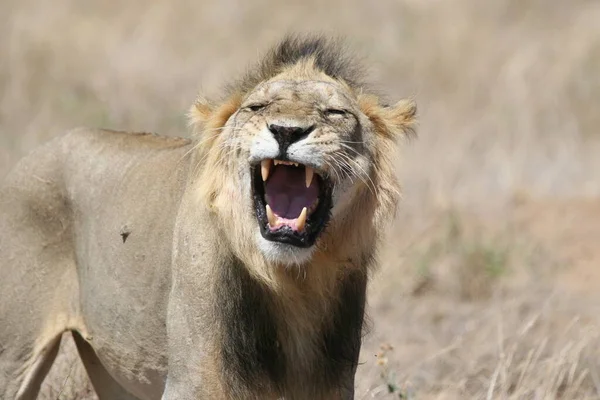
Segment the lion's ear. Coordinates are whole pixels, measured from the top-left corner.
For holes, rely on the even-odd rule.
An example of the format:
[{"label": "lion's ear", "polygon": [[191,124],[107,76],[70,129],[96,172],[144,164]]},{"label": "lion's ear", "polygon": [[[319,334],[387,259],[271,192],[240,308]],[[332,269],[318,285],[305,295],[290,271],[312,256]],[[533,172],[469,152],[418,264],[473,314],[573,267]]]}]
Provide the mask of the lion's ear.
[{"label": "lion's ear", "polygon": [[416,104],[412,99],[404,99],[391,106],[386,106],[379,104],[379,100],[376,96],[368,95],[363,95],[359,97],[359,105],[362,111],[371,121],[375,126],[376,131],[381,135],[395,140],[400,137],[405,136],[415,136],[416,118],[417,109]]},{"label": "lion's ear", "polygon": [[188,113],[189,125],[192,126],[202,126],[206,124],[214,111],[215,106],[206,99],[202,97],[198,97],[195,102],[190,108]]},{"label": "lion's ear", "polygon": [[238,94],[234,94],[221,104],[217,105],[200,96],[188,111],[189,124],[194,127],[195,131],[198,132],[209,129],[215,130],[224,126],[229,118],[235,113],[240,106],[242,97]]}]

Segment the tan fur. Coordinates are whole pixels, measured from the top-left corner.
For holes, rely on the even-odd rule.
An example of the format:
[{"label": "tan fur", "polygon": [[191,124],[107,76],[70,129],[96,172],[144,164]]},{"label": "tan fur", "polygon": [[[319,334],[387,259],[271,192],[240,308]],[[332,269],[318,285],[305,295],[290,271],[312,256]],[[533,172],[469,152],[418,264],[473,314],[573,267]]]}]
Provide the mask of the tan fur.
[{"label": "tan fur", "polygon": [[[378,98],[321,71],[315,58],[309,57],[284,68],[269,66],[268,78],[258,84],[234,87],[223,101],[214,103],[200,97],[188,112],[195,138],[191,141],[105,131],[77,130],[47,145],[22,161],[0,189],[0,335],[0,398],[34,398],[36,382],[30,387],[32,367],[64,331],[76,331],[96,352],[88,360],[104,367],[110,378],[90,376],[97,389],[110,397],[118,393],[127,398],[125,390],[142,399],[159,399],[167,376],[167,398],[175,398],[182,393],[175,382],[202,375],[203,388],[193,388],[200,398],[226,398],[236,392],[222,381],[219,340],[224,332],[210,331],[221,324],[204,326],[215,318],[212,307],[220,301],[214,289],[219,266],[230,253],[242,261],[252,277],[272,293],[282,349],[298,364],[297,369],[310,368],[318,343],[317,331],[335,303],[340,281],[354,270],[367,274],[386,223],[395,213],[399,192],[393,164],[398,139],[414,131],[415,105],[405,100],[390,107],[382,106]],[[266,122],[256,117],[238,130],[235,117],[257,93],[263,96],[288,96],[295,101],[281,105],[286,118],[301,120],[311,117],[307,112],[312,103],[335,97],[355,111],[365,132],[364,153],[344,157],[356,157],[356,182],[344,182],[346,193],[338,210],[319,239],[310,260],[293,267],[268,259],[256,244],[256,219],[246,194],[248,159],[246,148]],[[339,137],[336,129],[324,125],[314,132],[314,140],[334,148]],[[274,398],[280,395],[267,384],[260,398]],[[331,398],[344,397],[338,391]]]},{"label": "tan fur", "polygon": [[[353,218],[334,223],[320,246],[327,251],[318,250],[316,256],[321,262],[335,264],[335,260],[342,260],[366,248],[374,248],[377,232],[383,230],[386,220],[393,217],[400,193],[392,161],[396,151],[397,141],[404,136],[410,136],[414,133],[416,108],[412,100],[401,100],[392,107],[381,107],[378,97],[371,95],[360,95],[357,99],[360,108],[375,126],[376,134],[375,155],[373,164],[374,172],[370,177],[374,184],[375,193],[368,193],[370,189],[367,184],[359,188]],[[221,210],[222,215],[239,214],[235,208],[241,200],[234,197],[238,195],[234,182],[221,174],[222,162],[226,155],[218,150],[220,133],[229,117],[237,110],[245,94],[236,93],[219,106],[211,105],[203,98],[193,106],[190,115],[191,123],[200,138],[199,148],[201,171],[199,194],[202,200]],[[236,243],[232,246],[242,249],[238,255],[250,265],[257,277],[277,290],[293,293],[297,287],[296,278],[292,272],[266,264],[262,255],[256,254],[257,248],[247,248],[246,244],[253,241],[243,226],[234,223],[230,228],[237,233],[228,237]],[[312,59],[308,59],[276,75],[272,80],[323,80],[335,82],[351,95],[353,91],[345,82],[336,81],[315,69]],[[315,265],[311,274],[306,271],[307,283],[314,294],[327,293],[334,284],[338,267],[325,268],[321,265]],[[252,218],[247,212],[243,219]],[[371,219],[375,215],[375,224]]]},{"label": "tan fur", "polygon": [[[349,213],[353,217],[333,221],[322,239],[318,244],[313,263],[300,267],[300,271],[270,264],[253,244],[252,232],[244,228],[253,224],[251,209],[241,214],[238,206],[244,202],[237,197],[237,183],[224,177],[219,171],[223,168],[223,160],[228,156],[218,150],[221,142],[219,136],[229,116],[225,113],[237,111],[230,104],[239,104],[241,95],[237,94],[212,112],[205,112],[204,103],[194,108],[199,111],[191,118],[201,139],[200,154],[206,155],[199,161],[201,173],[199,195],[202,200],[212,205],[227,223],[227,232],[235,232],[227,237],[238,256],[250,267],[253,274],[281,296],[280,315],[285,315],[285,325],[293,327],[296,331],[293,337],[303,338],[301,342],[284,343],[299,362],[310,363],[312,344],[318,319],[327,312],[330,305],[325,299],[333,292],[340,275],[348,268],[362,269],[365,274],[367,265],[361,264],[360,256],[376,247],[380,234],[395,212],[399,194],[399,190],[392,161],[395,154],[397,140],[414,131],[415,104],[411,101],[402,101],[389,108],[382,107],[375,96],[364,96],[357,99],[361,109],[374,124],[376,131],[373,172],[369,178],[373,187],[363,184],[357,189],[354,202]],[[310,59],[274,76],[273,80],[323,80],[337,83],[350,96],[353,91],[344,83],[335,81],[315,69]],[[229,215],[237,215],[235,219],[224,218]]]}]

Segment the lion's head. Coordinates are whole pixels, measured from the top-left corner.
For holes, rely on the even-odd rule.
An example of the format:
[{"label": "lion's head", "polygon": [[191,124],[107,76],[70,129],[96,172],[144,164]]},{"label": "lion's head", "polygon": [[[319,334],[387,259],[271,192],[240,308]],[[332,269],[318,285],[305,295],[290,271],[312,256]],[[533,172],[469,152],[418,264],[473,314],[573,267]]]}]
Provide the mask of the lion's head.
[{"label": "lion's head", "polygon": [[[385,105],[360,79],[359,68],[346,54],[338,42],[316,37],[304,38],[290,37],[271,50],[259,65],[239,81],[229,86],[225,99],[217,104],[200,99],[191,109],[191,118],[198,132],[198,154],[201,171],[198,182],[202,199],[213,208],[234,251],[242,258],[254,263],[297,265],[307,264],[313,257],[348,258],[370,256],[382,224],[393,216],[398,196],[398,186],[391,160],[395,152],[397,139],[412,132],[416,108],[412,101],[402,101],[392,106]],[[253,254],[254,260],[248,260],[249,254]]]}]

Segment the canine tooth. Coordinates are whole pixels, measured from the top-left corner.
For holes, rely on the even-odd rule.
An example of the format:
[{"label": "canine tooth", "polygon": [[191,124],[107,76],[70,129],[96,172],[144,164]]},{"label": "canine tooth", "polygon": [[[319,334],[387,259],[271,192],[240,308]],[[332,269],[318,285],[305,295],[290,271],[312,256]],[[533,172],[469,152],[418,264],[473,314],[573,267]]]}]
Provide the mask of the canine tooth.
[{"label": "canine tooth", "polygon": [[307,213],[307,208],[305,207],[304,206],[298,218],[297,219],[296,224],[297,230],[302,231],[303,231],[306,223]]},{"label": "canine tooth", "polygon": [[298,167],[298,163],[293,163],[295,167]]},{"label": "canine tooth", "polygon": [[278,165],[282,162],[276,159],[274,161],[274,165]]},{"label": "canine tooth", "polygon": [[267,203],[266,207],[266,211],[268,220],[270,226],[273,227],[276,225],[276,217],[273,212],[269,205]]},{"label": "canine tooth", "polygon": [[261,161],[261,173],[263,182],[267,180],[269,176],[271,164],[271,161],[273,160],[267,159]]},{"label": "canine tooth", "polygon": [[311,185],[314,175],[314,169],[308,166],[306,166],[305,169],[305,178],[306,188],[307,188]]}]

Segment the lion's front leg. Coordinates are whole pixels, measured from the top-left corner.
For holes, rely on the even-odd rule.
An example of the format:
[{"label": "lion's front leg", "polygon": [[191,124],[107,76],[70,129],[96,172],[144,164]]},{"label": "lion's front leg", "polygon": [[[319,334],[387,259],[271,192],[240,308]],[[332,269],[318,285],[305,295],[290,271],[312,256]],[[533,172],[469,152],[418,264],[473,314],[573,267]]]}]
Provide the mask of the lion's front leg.
[{"label": "lion's front leg", "polygon": [[166,384],[162,400],[172,400],[225,399],[221,382],[218,363],[215,357],[216,351],[214,343],[217,333],[209,329],[209,317],[206,313],[202,298],[197,293],[200,288],[196,288],[196,295],[185,295],[194,288],[186,287],[191,283],[187,281],[185,285],[174,285],[168,307],[167,329],[168,339],[168,371]]}]

